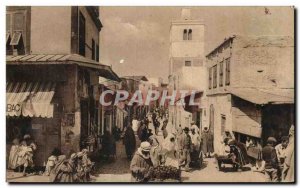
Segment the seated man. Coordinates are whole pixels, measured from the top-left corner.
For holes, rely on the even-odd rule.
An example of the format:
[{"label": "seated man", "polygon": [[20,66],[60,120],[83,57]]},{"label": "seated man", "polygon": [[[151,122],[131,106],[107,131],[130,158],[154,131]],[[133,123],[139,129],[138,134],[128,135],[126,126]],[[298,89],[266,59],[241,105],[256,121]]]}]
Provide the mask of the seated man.
[{"label": "seated man", "polygon": [[219,169],[223,168],[222,167],[222,165],[226,160],[230,160],[229,153],[230,155],[230,148],[228,144],[228,140],[230,139],[226,138],[222,141],[221,142],[221,146],[220,148],[222,148],[218,151],[219,152],[215,154],[215,157],[217,161]]}]

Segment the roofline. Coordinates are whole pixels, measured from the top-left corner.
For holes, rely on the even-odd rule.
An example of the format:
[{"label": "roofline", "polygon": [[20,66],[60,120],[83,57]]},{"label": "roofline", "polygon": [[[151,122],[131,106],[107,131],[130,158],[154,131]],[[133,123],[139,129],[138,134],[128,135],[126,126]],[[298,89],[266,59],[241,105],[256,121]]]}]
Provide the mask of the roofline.
[{"label": "roofline", "polygon": [[[100,70],[104,70],[109,71],[113,78],[113,80],[120,82],[121,80],[119,76],[114,72],[110,66],[98,63],[92,60],[90,60],[77,54],[69,54],[64,56],[67,56],[65,57],[56,59],[58,60],[48,61],[49,60],[41,61],[30,61],[31,58],[24,60],[9,60],[14,58],[18,56],[6,56],[6,64],[9,65],[73,65],[75,64],[79,66],[95,69]],[[33,54],[28,54],[28,56],[33,55]],[[26,57],[26,55],[25,55],[21,57]],[[41,55],[39,54],[34,54],[36,55]]]},{"label": "roofline", "polygon": [[236,35],[233,35],[229,37],[224,39],[225,40],[221,43],[215,48],[204,57],[207,57],[209,56],[216,51],[227,42],[230,40],[234,39],[235,37],[236,39]]}]

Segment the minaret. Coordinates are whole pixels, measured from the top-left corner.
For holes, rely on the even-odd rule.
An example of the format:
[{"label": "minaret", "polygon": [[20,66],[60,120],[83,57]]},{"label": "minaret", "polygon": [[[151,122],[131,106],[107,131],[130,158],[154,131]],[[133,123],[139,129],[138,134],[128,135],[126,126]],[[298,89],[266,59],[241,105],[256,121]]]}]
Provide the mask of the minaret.
[{"label": "minaret", "polygon": [[169,72],[170,76],[179,69],[184,66],[204,66],[204,33],[205,27],[203,21],[199,20],[192,19],[191,9],[185,8],[181,12],[181,16],[180,20],[175,20],[171,22],[170,35],[170,40],[169,63]]}]

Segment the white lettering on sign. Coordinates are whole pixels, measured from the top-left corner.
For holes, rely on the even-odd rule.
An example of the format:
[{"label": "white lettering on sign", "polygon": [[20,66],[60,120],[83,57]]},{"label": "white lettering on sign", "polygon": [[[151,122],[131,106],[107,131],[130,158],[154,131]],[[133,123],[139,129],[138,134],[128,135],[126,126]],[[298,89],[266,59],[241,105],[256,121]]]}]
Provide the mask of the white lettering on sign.
[{"label": "white lettering on sign", "polygon": [[6,112],[18,112],[22,109],[21,108],[20,104],[7,104]]}]

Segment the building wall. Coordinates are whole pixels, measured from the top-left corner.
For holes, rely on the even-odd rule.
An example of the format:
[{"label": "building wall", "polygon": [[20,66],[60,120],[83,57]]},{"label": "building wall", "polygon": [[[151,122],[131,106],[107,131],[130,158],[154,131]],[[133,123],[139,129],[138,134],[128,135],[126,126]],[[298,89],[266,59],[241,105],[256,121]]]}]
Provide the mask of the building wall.
[{"label": "building wall", "polygon": [[[81,122],[80,121],[80,108],[78,107],[78,103],[76,94],[77,88],[77,66],[69,66],[65,68],[65,74],[67,75],[67,79],[61,87],[62,97],[62,103],[64,107],[64,112],[63,110],[64,115],[67,114],[73,114],[74,116],[74,125],[72,126],[61,126],[61,151],[67,155],[70,154],[71,150],[78,151],[79,151],[80,133]],[[67,141],[67,134],[71,132],[70,131],[73,133],[70,137],[71,137],[69,141]]]},{"label": "building wall", "polygon": [[[263,134],[263,115],[260,107],[246,101],[243,104],[239,103],[234,103],[232,107],[229,98],[231,98],[230,89],[238,87],[239,88],[264,88],[273,89],[294,88],[294,50],[293,37],[270,36],[266,37],[248,37],[236,36],[223,43],[207,56],[206,62],[208,69],[209,69],[217,64],[217,88],[212,88],[207,90],[208,97],[207,120],[209,123],[210,105],[214,105],[214,128],[215,144],[220,142],[221,129],[221,114],[226,115],[226,129],[241,133],[246,135],[250,135],[255,137],[259,137]],[[230,58],[230,83],[227,87],[225,83],[226,76],[225,65],[223,65],[223,86],[220,88],[219,81],[220,71],[219,67],[221,62],[226,58]]]},{"label": "building wall", "polygon": [[42,6],[44,7],[36,6],[32,6],[31,9],[31,54],[71,54],[71,7],[50,7]]},{"label": "building wall", "polygon": [[233,61],[232,80],[234,87],[245,87],[268,88],[294,88],[294,46],[293,37],[271,37],[245,38],[237,37],[233,42]]},{"label": "building wall", "polygon": [[[232,131],[232,115],[231,110],[232,112],[231,103],[231,95],[229,94],[221,94],[223,95],[209,96],[207,98],[208,104],[206,112],[207,125],[212,132],[213,130],[214,136],[214,146],[215,151],[219,151],[221,149],[220,146],[221,146],[220,142],[222,141],[224,133],[221,130],[221,119],[222,115],[225,115],[226,119],[225,129],[223,130],[227,130]],[[210,119],[211,111],[210,109],[212,105],[214,110],[213,115],[214,113],[213,120],[213,125],[214,126],[210,125]]]},{"label": "building wall", "polygon": [[[226,42],[221,44],[221,46],[216,49],[207,57],[206,62],[208,69],[216,65],[217,65],[217,88],[212,88],[208,90],[208,94],[223,93],[230,89],[232,87],[249,87],[273,89],[294,88],[294,50],[293,37],[270,36],[268,37],[253,37],[237,36],[232,39],[232,43]],[[223,64],[223,86],[219,87],[220,69],[220,63],[230,56],[230,85],[226,86],[225,82],[226,75],[225,64]]]},{"label": "building wall", "polygon": [[[216,93],[227,93],[229,88],[233,85],[234,85],[232,76],[236,71],[236,67],[234,63],[235,63],[232,59],[232,53],[233,51],[231,47],[230,41],[227,42],[229,43],[224,44],[221,49],[222,50],[215,50],[217,51],[213,53],[213,55],[206,59],[207,73],[207,80],[206,78],[207,84],[207,93],[208,95]],[[225,60],[230,57],[230,61],[231,65],[230,67],[231,71],[230,79],[230,83],[228,86],[225,82],[226,76],[226,67]],[[215,67],[213,66],[217,66],[217,86],[215,89],[213,86],[213,72],[212,67]],[[220,84],[220,62],[223,62],[223,84],[222,86],[218,85]],[[212,78],[211,83],[211,87],[209,90],[209,76],[211,70],[211,76]]]},{"label": "building wall", "polygon": [[191,90],[205,91],[207,87],[207,71],[206,67],[183,67],[180,69],[181,70],[177,72],[178,76],[177,88]]},{"label": "building wall", "polygon": [[92,39],[94,40],[97,45],[99,45],[99,32],[91,17],[89,13],[87,12],[86,7],[79,7],[79,11],[82,13],[85,18],[86,26],[86,40],[85,53],[85,57],[92,59]]}]

